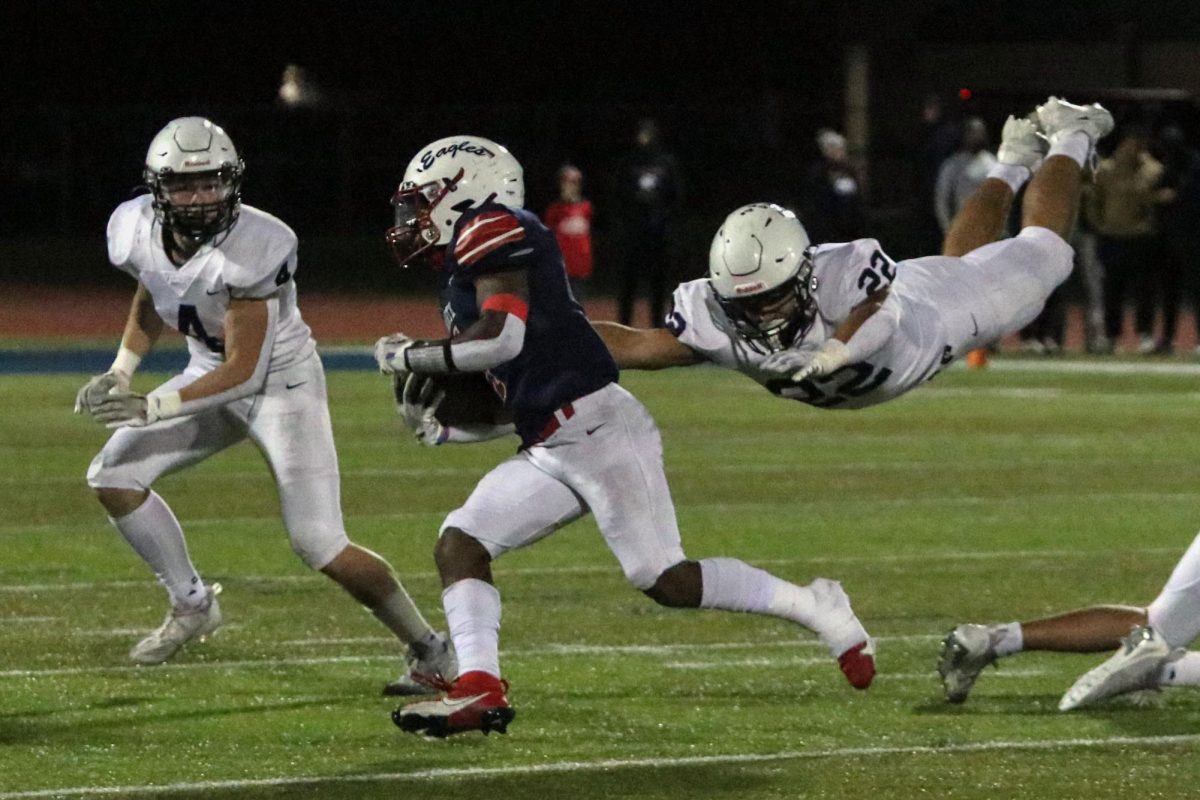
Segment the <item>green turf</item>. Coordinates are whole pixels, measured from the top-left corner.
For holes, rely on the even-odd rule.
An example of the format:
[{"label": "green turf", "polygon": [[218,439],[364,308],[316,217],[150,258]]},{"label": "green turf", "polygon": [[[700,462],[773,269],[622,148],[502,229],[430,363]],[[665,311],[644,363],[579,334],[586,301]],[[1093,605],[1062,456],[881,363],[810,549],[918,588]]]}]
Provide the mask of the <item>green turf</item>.
[{"label": "green turf", "polygon": [[[104,437],[103,429],[68,413],[80,376],[0,377],[0,799],[116,786],[141,796],[527,798],[1006,798],[1189,797],[1200,774],[1200,693],[1173,689],[1148,708],[1120,701],[1069,716],[1054,710],[1062,690],[1103,656],[1024,654],[985,674],[968,704],[945,706],[932,668],[939,635],[956,622],[1019,619],[1096,602],[1150,601],[1200,524],[1196,455],[1200,448],[1200,413],[1194,377],[950,371],[909,397],[872,411],[824,412],[773,399],[739,376],[705,369],[623,379],[653,410],[664,433],[667,466],[689,555],[738,555],[800,582],[819,574],[842,580],[879,645],[880,677],[866,694],[852,691],[814,639],[778,620],[660,609],[628,586],[588,520],[496,565],[504,605],[503,661],[518,715],[508,735],[427,742],[396,730],[378,688],[399,671],[398,651],[368,615],[293,557],[277,514],[275,492],[259,454],[244,444],[158,486],[183,521],[193,556],[207,579],[222,581],[226,629],[165,667],[132,669],[124,655],[139,633],[158,623],[166,602],[140,562],[109,527],[82,478]],[[423,607],[441,618],[430,552],[440,520],[515,443],[422,449],[399,432],[386,384],[376,375],[332,373],[329,379],[350,535],[389,557]]]}]

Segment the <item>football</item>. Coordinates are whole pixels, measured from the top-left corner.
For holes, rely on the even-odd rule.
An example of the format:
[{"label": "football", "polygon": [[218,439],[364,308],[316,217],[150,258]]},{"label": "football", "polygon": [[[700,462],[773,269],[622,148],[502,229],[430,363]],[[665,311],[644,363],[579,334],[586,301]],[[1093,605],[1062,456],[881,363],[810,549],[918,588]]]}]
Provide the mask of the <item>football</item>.
[{"label": "football", "polygon": [[[503,407],[503,402],[482,373],[458,373],[454,374],[429,376],[438,391],[445,391],[445,396],[434,415],[445,426],[468,425],[494,425],[512,422],[511,414]],[[406,376],[399,373],[393,376],[393,387],[395,399],[398,405],[403,402],[403,393]]]}]

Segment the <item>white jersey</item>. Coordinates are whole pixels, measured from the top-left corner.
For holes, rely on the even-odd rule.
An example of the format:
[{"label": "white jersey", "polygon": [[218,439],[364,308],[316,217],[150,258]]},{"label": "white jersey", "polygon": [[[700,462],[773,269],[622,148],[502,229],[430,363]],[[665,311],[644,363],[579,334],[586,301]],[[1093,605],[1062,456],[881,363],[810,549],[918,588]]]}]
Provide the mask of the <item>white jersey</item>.
[{"label": "white jersey", "polygon": [[287,225],[270,214],[242,204],[238,221],[219,246],[205,245],[182,266],[176,267],[167,256],[162,241],[163,229],[156,221],[149,193],[120,204],[111,216],[107,230],[108,252],[111,263],[143,284],[153,299],[156,312],[166,323],[186,335],[191,361],[189,366],[207,373],[224,360],[224,318],[231,299],[259,299],[276,296],[280,305],[268,372],[276,372],[300,363],[315,351],[315,342],[297,307],[294,277],[297,263],[297,237]]},{"label": "white jersey", "polygon": [[943,365],[959,354],[952,345],[959,340],[946,330],[948,316],[961,306],[955,296],[968,288],[939,262],[957,263],[956,259],[926,258],[896,263],[884,254],[876,239],[861,239],[852,242],[820,245],[813,254],[817,312],[814,323],[792,349],[814,350],[831,337],[852,310],[876,291],[890,286],[889,301],[900,303],[899,326],[882,348],[862,362],[845,366],[832,374],[795,383],[775,373],[762,371],[758,366],[768,355],[737,336],[718,303],[707,278],[681,284],[674,292],[674,310],[668,316],[667,325],[679,341],[716,364],[742,372],[780,396],[827,408],[849,409],[862,408],[890,400],[931,378]]}]

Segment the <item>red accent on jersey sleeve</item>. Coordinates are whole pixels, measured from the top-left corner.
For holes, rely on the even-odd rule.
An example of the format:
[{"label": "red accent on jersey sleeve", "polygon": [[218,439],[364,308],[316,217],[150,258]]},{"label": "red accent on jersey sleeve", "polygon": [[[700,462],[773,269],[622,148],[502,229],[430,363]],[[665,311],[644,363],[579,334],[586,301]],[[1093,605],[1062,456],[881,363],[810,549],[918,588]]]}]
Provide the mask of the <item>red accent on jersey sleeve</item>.
[{"label": "red accent on jersey sleeve", "polygon": [[471,266],[490,253],[505,245],[525,238],[525,232],[518,219],[508,211],[496,211],[481,214],[468,222],[458,234],[454,249],[454,255],[459,265],[465,267]]},{"label": "red accent on jersey sleeve", "polygon": [[527,322],[528,316],[528,304],[518,296],[510,293],[502,293],[489,296],[480,307],[482,311],[494,310],[514,315],[523,322]]}]

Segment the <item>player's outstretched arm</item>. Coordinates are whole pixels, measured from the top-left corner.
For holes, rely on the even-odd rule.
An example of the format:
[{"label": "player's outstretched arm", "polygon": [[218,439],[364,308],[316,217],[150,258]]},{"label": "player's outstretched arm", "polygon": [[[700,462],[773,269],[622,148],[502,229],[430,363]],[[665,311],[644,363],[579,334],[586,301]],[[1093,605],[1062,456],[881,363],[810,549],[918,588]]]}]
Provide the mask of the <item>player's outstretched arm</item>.
[{"label": "player's outstretched arm", "polygon": [[704,360],[702,356],[681,342],[667,329],[638,329],[607,321],[593,321],[592,326],[599,335],[620,369],[658,370],[673,367],[696,365]]},{"label": "player's outstretched arm", "polygon": [[899,305],[895,301],[888,303],[889,289],[882,289],[870,295],[867,300],[854,307],[846,318],[835,330],[833,336],[814,351],[799,349],[789,349],[773,354],[761,363],[762,370],[784,374],[795,381],[831,374],[844,366],[862,361],[879,351],[893,334],[899,323]]}]

